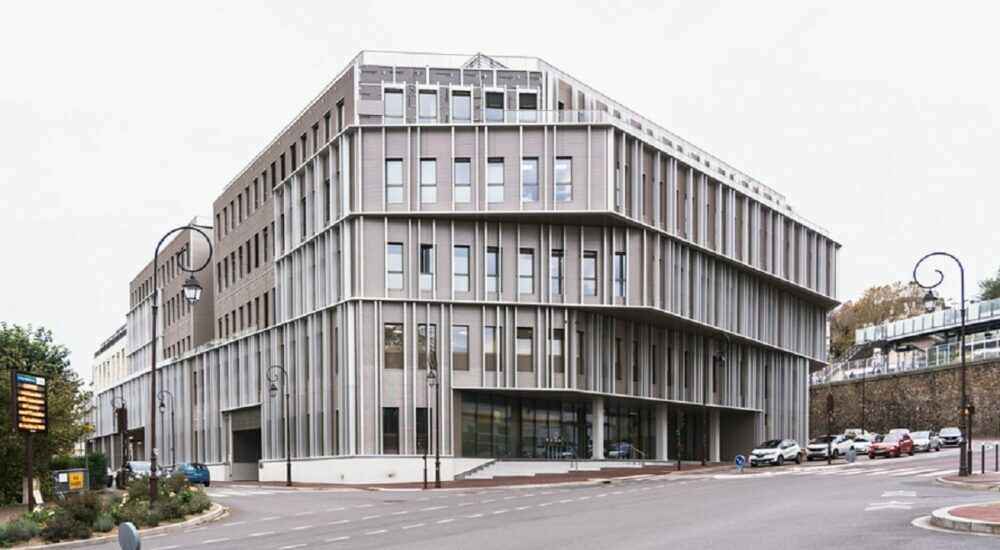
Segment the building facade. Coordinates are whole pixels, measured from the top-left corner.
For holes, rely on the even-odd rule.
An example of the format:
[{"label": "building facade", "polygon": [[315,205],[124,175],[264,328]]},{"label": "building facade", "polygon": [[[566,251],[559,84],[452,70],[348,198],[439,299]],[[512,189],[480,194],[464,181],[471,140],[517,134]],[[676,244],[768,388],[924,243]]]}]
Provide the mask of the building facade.
[{"label": "building facade", "polygon": [[127,349],[126,326],[122,325],[107,339],[103,342],[95,353],[92,368],[92,390],[96,393],[101,393],[107,388],[113,386],[128,375],[127,364]]},{"label": "building facade", "polygon": [[[727,459],[764,437],[807,437],[809,372],[825,360],[825,313],[835,305],[838,245],[824,230],[795,213],[782,196],[537,58],[365,52],[359,55],[228,185],[214,205],[213,342],[164,358],[157,383],[177,396],[177,457],[207,463],[227,479],[284,478],[284,394],[287,386],[294,476],[302,480],[352,483],[421,479],[424,452],[434,452],[433,426],[438,418],[445,478],[493,458],[619,458],[624,454],[652,459],[699,458],[706,429],[711,460]],[[111,414],[106,402],[116,390],[141,399],[149,369],[139,364],[131,378],[98,396],[98,416]],[[283,368],[270,393],[269,367]],[[435,370],[438,384],[428,385],[427,370]]]}]

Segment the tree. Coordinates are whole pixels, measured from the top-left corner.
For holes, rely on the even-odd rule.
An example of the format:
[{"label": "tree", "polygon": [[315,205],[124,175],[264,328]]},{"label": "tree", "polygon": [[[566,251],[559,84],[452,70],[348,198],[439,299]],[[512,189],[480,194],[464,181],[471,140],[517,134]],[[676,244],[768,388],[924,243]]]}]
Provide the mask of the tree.
[{"label": "tree", "polygon": [[829,318],[832,357],[839,357],[855,343],[855,330],[871,325],[876,325],[917,315],[923,311],[923,289],[913,283],[905,284],[896,282],[891,284],[876,286],[867,289],[862,296],[855,301],[847,301],[832,312]]},{"label": "tree", "polygon": [[982,301],[1000,298],[1000,269],[998,269],[994,276],[992,276],[978,282],[979,288],[978,299]]},{"label": "tree", "polygon": [[83,383],[77,373],[70,368],[69,351],[65,346],[54,343],[51,332],[43,328],[24,327],[1,322],[0,327],[0,366],[3,370],[0,376],[0,465],[0,504],[17,501],[22,491],[22,480],[26,473],[26,444],[24,435],[15,431],[11,410],[11,371],[21,371],[46,376],[48,396],[48,433],[35,435],[33,443],[37,478],[44,479],[49,469],[48,465],[53,456],[70,454],[76,444],[85,433],[85,420],[90,411],[90,392],[83,389]]}]

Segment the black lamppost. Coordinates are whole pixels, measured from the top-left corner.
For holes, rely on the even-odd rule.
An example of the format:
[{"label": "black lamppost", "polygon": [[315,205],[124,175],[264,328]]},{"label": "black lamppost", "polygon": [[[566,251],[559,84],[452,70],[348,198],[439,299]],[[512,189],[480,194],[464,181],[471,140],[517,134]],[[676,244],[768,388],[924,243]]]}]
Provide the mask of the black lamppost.
[{"label": "black lamppost", "polygon": [[277,384],[279,373],[274,371],[279,371],[282,378],[282,383],[284,390],[284,434],[286,465],[286,486],[292,487],[292,470],[290,456],[289,417],[288,411],[289,401],[289,391],[287,381],[287,373],[283,367],[275,365],[270,367],[267,372],[267,378],[270,382],[269,391],[270,398],[273,400],[277,394]]},{"label": "black lamppost", "polygon": [[924,284],[919,281],[917,273],[920,266],[926,259],[935,256],[943,256],[951,259],[958,265],[960,276],[960,345],[961,381],[960,425],[964,424],[966,429],[965,437],[962,439],[959,472],[959,476],[968,476],[971,468],[971,457],[966,454],[971,452],[972,445],[971,418],[973,409],[972,404],[968,401],[966,377],[967,372],[965,352],[966,312],[964,268],[961,262],[952,254],[945,252],[933,252],[921,258],[913,268],[913,280],[918,286],[928,290],[923,299],[926,312],[931,313],[935,310],[937,299],[932,290],[944,281],[944,274],[938,269],[933,270],[937,273],[937,280],[930,284]]},{"label": "black lamppost", "polygon": [[427,378],[427,382],[429,386],[435,394],[435,408],[433,413],[434,423],[435,471],[435,488],[441,488],[440,463],[440,393],[437,389],[437,376],[435,370],[428,368]]},{"label": "black lamppost", "polygon": [[121,466],[122,472],[119,472],[120,477],[119,486],[124,489],[126,479],[123,473],[126,461],[127,451],[126,428],[125,422],[127,417],[125,412],[127,404],[123,397],[119,396],[113,396],[111,400],[111,405],[113,409],[113,419],[120,436],[121,442]]},{"label": "black lamppost", "polygon": [[[208,254],[203,264],[196,268],[185,267],[182,259],[185,249],[177,253],[177,265],[183,271],[191,274],[187,280],[182,284],[183,295],[188,302],[193,304],[200,299],[202,288],[193,274],[209,266],[212,255],[212,243],[208,235],[197,226],[193,225],[185,225],[168,231],[160,240],[154,252],[154,257],[152,266],[153,274],[153,297],[151,303],[151,335],[150,408],[150,501],[155,502],[158,496],[159,475],[157,471],[157,453],[155,448],[156,434],[156,410],[157,406],[156,359],[157,319],[159,297],[158,264],[160,249],[166,240],[172,235],[178,232],[191,230],[201,234],[205,239],[208,245]],[[188,259],[189,263],[192,255]]]},{"label": "black lamppost", "polygon": [[158,393],[159,405],[159,409],[161,416],[161,424],[163,421],[163,416],[165,412],[166,406],[164,402],[164,397],[169,397],[171,417],[170,423],[171,429],[170,438],[171,464],[172,468],[176,466],[175,439],[175,419],[174,396],[167,390],[162,390]]},{"label": "black lamppost", "polygon": [[[708,431],[708,413],[707,409],[708,389],[708,377],[707,372],[703,379],[702,428],[702,448],[701,465],[706,467],[709,448]],[[718,357],[723,364],[726,364],[728,355],[731,348],[731,339],[729,335],[723,331],[718,334],[725,338],[726,342],[726,347],[718,352]],[[714,367],[715,363],[715,356],[713,356],[712,366]]]}]

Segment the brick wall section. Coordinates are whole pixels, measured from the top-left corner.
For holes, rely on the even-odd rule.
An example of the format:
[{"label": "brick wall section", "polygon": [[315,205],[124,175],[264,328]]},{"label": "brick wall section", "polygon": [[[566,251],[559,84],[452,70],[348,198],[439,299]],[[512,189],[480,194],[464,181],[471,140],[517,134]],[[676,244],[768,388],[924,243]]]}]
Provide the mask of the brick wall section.
[{"label": "brick wall section", "polygon": [[[961,368],[957,365],[924,369],[907,373],[865,379],[865,428],[876,433],[884,433],[893,427],[904,427],[914,430],[929,429],[938,430],[943,427],[959,425],[959,417]],[[974,422],[974,434],[994,438],[1000,435],[1000,361],[993,359],[968,363],[967,380],[970,399],[976,407]],[[861,407],[862,381],[858,380],[834,383],[828,387],[834,398],[833,433],[839,433],[848,428],[861,427]],[[827,433],[826,404],[828,386],[820,385],[810,387],[810,435],[815,436]]]}]

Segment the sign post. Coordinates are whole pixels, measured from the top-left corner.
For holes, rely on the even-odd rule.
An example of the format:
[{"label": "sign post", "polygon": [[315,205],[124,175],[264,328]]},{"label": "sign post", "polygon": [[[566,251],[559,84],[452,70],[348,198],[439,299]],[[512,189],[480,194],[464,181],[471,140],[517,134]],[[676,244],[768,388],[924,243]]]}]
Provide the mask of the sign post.
[{"label": "sign post", "polygon": [[33,433],[47,433],[47,378],[22,372],[12,372],[12,386],[14,400],[14,419],[18,432],[26,433],[27,469],[27,501],[29,511],[34,511],[36,504],[34,490]]},{"label": "sign post", "polygon": [[736,466],[739,473],[743,474],[746,458],[742,455],[736,455],[734,462]]}]

